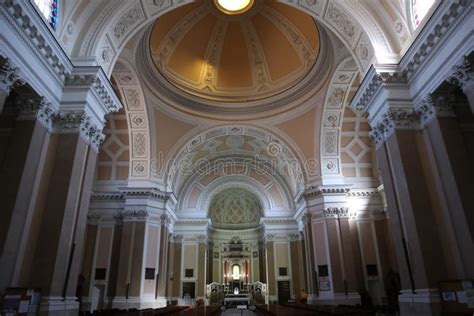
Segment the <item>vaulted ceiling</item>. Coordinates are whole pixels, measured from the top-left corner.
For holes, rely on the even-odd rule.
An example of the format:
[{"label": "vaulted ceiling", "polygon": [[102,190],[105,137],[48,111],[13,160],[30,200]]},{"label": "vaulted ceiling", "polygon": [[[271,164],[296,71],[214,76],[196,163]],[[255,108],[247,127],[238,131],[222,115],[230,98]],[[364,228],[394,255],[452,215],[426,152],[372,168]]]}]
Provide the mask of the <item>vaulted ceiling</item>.
[{"label": "vaulted ceiling", "polygon": [[234,102],[254,100],[274,95],[288,89],[304,77],[314,65],[319,53],[320,42],[318,29],[312,17],[302,11],[281,3],[267,0],[256,2],[248,12],[236,15],[229,15],[219,11],[213,1],[200,1],[183,6],[160,17],[155,24],[150,37],[150,47],[156,67],[172,84],[188,93],[208,99]]}]

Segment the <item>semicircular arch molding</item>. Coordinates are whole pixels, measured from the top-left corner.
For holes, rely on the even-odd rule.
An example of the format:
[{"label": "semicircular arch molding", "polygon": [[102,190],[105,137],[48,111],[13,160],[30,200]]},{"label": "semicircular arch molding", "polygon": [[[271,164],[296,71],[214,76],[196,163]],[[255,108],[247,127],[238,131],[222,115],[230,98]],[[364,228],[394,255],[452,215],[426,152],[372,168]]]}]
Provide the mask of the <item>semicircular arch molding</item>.
[{"label": "semicircular arch molding", "polygon": [[168,190],[175,192],[181,192],[181,185],[203,165],[209,170],[214,169],[219,163],[218,159],[222,159],[222,161],[239,163],[239,159],[245,159],[246,163],[256,162],[262,164],[269,164],[275,172],[279,172],[283,178],[287,178],[287,182],[293,195],[302,190],[308,173],[314,171],[306,169],[314,169],[313,164],[308,165],[302,155],[296,152],[292,146],[272,132],[252,126],[234,125],[215,127],[205,131],[191,139],[172,157],[168,157],[166,176]]},{"label": "semicircular arch molding", "polygon": [[356,63],[351,56],[340,63],[333,75],[330,83],[324,105],[321,126],[321,137],[320,141],[321,147],[321,172],[322,178],[335,177],[342,177],[341,166],[341,149],[340,142],[342,125],[345,107],[348,103],[351,91],[350,89],[359,72]]},{"label": "semicircular arch molding", "polygon": [[199,214],[209,216],[208,212],[211,202],[215,196],[226,189],[237,188],[248,190],[257,196],[262,206],[262,212],[264,216],[288,216],[294,212],[291,199],[283,194],[279,188],[280,192],[284,197],[285,206],[281,207],[274,206],[279,202],[276,202],[273,195],[268,191],[266,187],[256,180],[250,177],[242,175],[227,175],[229,176],[222,177],[211,183],[205,188],[200,193],[196,200],[196,208],[186,208],[185,206],[189,201],[191,190],[186,196],[178,205],[178,214],[183,215],[189,215],[194,214],[199,217]]},{"label": "semicircular arch molding", "polygon": [[113,79],[114,79],[124,104],[128,125],[130,144],[130,156],[129,179],[148,179],[150,176],[150,157],[151,157],[149,121],[143,91],[139,79],[133,68],[125,58],[121,58],[115,64],[113,72]]}]

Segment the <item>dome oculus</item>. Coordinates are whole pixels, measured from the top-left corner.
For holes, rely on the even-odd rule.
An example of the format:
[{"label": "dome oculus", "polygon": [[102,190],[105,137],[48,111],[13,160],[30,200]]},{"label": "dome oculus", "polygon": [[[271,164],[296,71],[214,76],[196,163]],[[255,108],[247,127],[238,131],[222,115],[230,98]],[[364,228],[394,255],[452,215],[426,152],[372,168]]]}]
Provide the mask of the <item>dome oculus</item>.
[{"label": "dome oculus", "polygon": [[214,2],[217,8],[224,13],[230,15],[235,15],[243,13],[247,11],[253,6],[254,2],[254,0],[214,0]]}]

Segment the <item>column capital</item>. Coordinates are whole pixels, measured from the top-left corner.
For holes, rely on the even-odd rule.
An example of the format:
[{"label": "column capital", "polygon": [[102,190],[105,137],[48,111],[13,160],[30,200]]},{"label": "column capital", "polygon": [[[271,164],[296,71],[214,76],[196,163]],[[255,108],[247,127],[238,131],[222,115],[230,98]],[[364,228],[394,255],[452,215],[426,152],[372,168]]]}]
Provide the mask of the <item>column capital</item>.
[{"label": "column capital", "polygon": [[270,243],[268,242],[272,242],[274,241],[274,237],[276,237],[272,234],[267,234],[264,236],[264,240],[263,240],[265,244]]},{"label": "column capital", "polygon": [[206,243],[207,241],[207,236],[205,235],[197,235],[196,238],[199,244],[200,243]]},{"label": "column capital", "polygon": [[160,216],[161,224],[163,226],[164,226],[168,227],[170,224],[171,223],[170,218],[167,214],[164,214]]},{"label": "column capital", "polygon": [[144,210],[126,210],[122,212],[123,220],[125,222],[142,222],[146,221],[149,217],[149,215],[148,211]]},{"label": "column capital", "polygon": [[430,94],[424,98],[419,102],[415,106],[415,111],[420,117],[420,122],[422,126],[425,126],[431,122],[434,118],[439,117],[455,117],[454,106],[455,100],[453,95],[436,95]]},{"label": "column capital", "polygon": [[323,210],[323,214],[324,218],[348,218],[355,217],[353,216],[355,215],[350,212],[348,207],[330,207]]},{"label": "column capital", "polygon": [[176,234],[172,235],[171,239],[170,239],[172,243],[182,243],[184,236],[179,234]]},{"label": "column capital", "polygon": [[17,120],[35,120],[36,118],[42,102],[42,98],[39,97],[35,94],[31,93],[22,93],[15,98],[15,105],[14,112],[18,115]]},{"label": "column capital", "polygon": [[474,77],[473,60],[474,56],[472,54],[468,56],[464,56],[460,62],[453,67],[453,73],[448,77],[448,81],[455,85],[460,87],[464,90],[472,88],[474,85]]},{"label": "column capital", "polygon": [[97,225],[100,219],[99,215],[98,215],[94,213],[90,213],[88,214],[87,215],[87,224],[92,225]]},{"label": "column capital", "polygon": [[378,119],[371,122],[372,131],[369,134],[370,138],[375,142],[376,149],[380,148],[391,135],[398,129],[404,129],[408,130],[421,129],[420,114],[415,111],[413,107],[402,107],[398,108],[388,108]]},{"label": "column capital", "polygon": [[293,234],[289,234],[289,240],[292,241],[301,241],[302,238],[300,233],[291,233]]},{"label": "column capital", "polygon": [[0,56],[0,92],[5,92],[3,93],[9,94],[13,88],[17,85],[23,85],[24,81],[20,77],[18,68],[12,66],[8,58],[4,58]]}]

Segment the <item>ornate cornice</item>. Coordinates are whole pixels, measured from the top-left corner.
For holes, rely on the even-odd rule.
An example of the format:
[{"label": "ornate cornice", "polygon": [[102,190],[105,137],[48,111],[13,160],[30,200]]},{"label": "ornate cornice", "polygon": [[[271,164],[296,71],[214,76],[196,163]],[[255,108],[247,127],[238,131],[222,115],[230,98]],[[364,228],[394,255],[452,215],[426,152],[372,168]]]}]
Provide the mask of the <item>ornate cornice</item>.
[{"label": "ornate cornice", "polygon": [[108,79],[99,66],[92,66],[90,67],[75,67],[71,73],[66,75],[65,80],[65,89],[89,89],[96,94],[103,109],[104,115],[112,112],[116,112],[123,106],[120,100],[113,90]]},{"label": "ornate cornice", "polygon": [[[413,77],[424,63],[430,60],[431,52],[436,50],[436,46],[440,45],[465,18],[468,17],[473,7],[471,0],[461,0],[459,1],[447,1],[441,4],[447,3],[448,7],[445,11],[444,15],[437,20],[436,25],[430,26],[429,35],[423,37],[419,36],[419,38],[424,38],[424,40],[413,44],[403,58],[408,60],[403,68],[409,78]],[[424,28],[428,31],[428,25]],[[402,59],[402,65],[404,62]]]},{"label": "ornate cornice", "polygon": [[[30,6],[30,10],[34,10],[30,1],[16,1],[10,0],[8,1],[1,1],[0,8],[0,13],[18,33],[35,54],[39,55],[41,58],[60,79],[64,80],[67,72],[72,66],[68,58],[52,35],[47,31],[47,27],[42,23],[39,22],[40,16],[26,11],[24,6]],[[38,21],[32,21],[36,19]]]},{"label": "ornate cornice", "polygon": [[155,188],[123,188],[122,187],[121,192],[125,198],[130,197],[142,197],[151,198],[167,202],[171,194],[170,192],[165,192]]},{"label": "ornate cornice", "polygon": [[315,186],[317,187],[312,186],[307,189],[304,194],[305,198],[311,198],[319,196],[328,195],[344,195],[351,190],[350,189],[350,188],[346,186]]},{"label": "ornate cornice", "polygon": [[352,190],[347,193],[347,196],[350,197],[370,197],[378,195],[380,193],[376,190],[378,189],[371,189],[367,190]]},{"label": "ornate cornice", "polygon": [[275,218],[270,217],[266,218],[262,218],[262,223],[267,224],[296,224],[296,221],[292,218]]},{"label": "ornate cornice", "polygon": [[124,196],[122,193],[118,192],[93,192],[93,194],[91,196],[91,200],[100,201],[124,201]]},{"label": "ornate cornice", "polygon": [[379,72],[374,68],[372,67],[367,74],[364,81],[368,80],[366,84],[361,85],[360,89],[362,89],[362,94],[354,99],[355,103],[352,103],[352,107],[359,111],[366,112],[369,106],[377,94],[383,86],[407,86],[407,78],[406,73],[402,72],[392,71],[394,72]]}]

